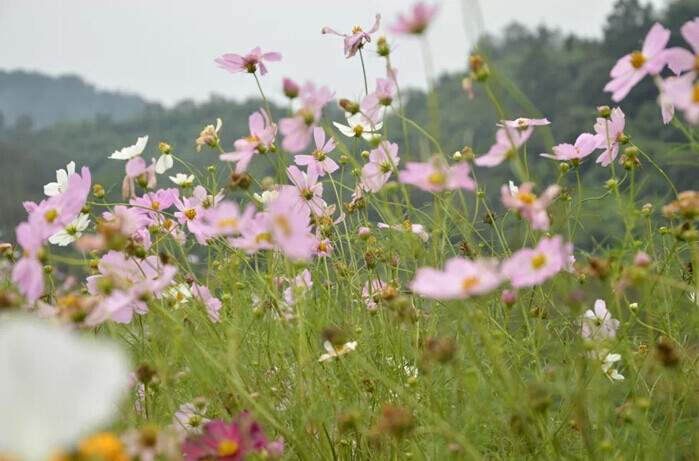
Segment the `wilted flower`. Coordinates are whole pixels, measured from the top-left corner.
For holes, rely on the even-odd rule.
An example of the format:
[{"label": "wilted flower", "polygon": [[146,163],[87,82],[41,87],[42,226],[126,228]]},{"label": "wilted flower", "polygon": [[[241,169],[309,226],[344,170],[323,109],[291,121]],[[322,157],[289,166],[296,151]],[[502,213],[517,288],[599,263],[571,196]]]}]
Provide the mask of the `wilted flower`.
[{"label": "wilted flower", "polygon": [[195,140],[197,152],[200,152],[202,146],[206,145],[210,147],[215,147],[218,145],[219,141],[218,133],[222,126],[222,122],[220,118],[217,118],[215,127],[212,125],[208,125],[200,132],[200,136]]},{"label": "wilted flower", "polygon": [[321,32],[323,34],[332,34],[344,37],[344,52],[347,58],[354,56],[363,46],[365,42],[371,42],[370,34],[372,34],[378,30],[380,23],[380,14],[377,14],[374,26],[368,32],[364,32],[362,28],[358,26],[353,29],[351,34],[341,34],[328,27],[324,27]]}]

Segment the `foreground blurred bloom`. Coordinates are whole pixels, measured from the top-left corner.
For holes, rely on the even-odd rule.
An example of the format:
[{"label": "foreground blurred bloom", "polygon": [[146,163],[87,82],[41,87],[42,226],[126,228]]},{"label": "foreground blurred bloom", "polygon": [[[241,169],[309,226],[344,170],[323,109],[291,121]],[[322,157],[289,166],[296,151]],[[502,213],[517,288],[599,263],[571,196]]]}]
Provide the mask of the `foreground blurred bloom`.
[{"label": "foreground blurred bloom", "polygon": [[605,301],[601,299],[595,300],[594,310],[587,310],[584,314],[581,327],[581,334],[584,340],[597,342],[608,339],[612,339],[616,337],[616,332],[620,324],[619,320],[613,319],[611,313],[607,310]]},{"label": "foreground blurred bloom", "polygon": [[354,56],[364,45],[365,42],[371,42],[370,34],[372,34],[378,30],[380,23],[380,14],[376,14],[376,18],[374,26],[368,32],[364,32],[362,28],[358,26],[353,29],[351,34],[341,34],[328,27],[324,27],[321,32],[323,34],[332,34],[344,37],[344,52],[347,58]]},{"label": "foreground blurred bloom", "polygon": [[602,117],[598,118],[594,127],[598,144],[598,148],[602,148],[606,150],[595,160],[603,166],[607,166],[618,156],[619,146],[622,142],[628,142],[628,137],[624,134],[625,122],[625,115],[619,107],[615,107],[611,112],[609,120]]},{"label": "foreground blurred bloom", "polygon": [[564,243],[561,235],[550,238],[542,238],[534,249],[525,248],[514,253],[512,257],[502,263],[501,274],[509,280],[514,288],[519,288],[538,285],[555,275],[562,270],[568,270],[573,254],[573,243]]},{"label": "foreground blurred bloom", "polygon": [[137,156],[141,155],[145,148],[148,141],[148,135],[138,138],[136,144],[126,147],[125,147],[118,151],[116,151],[108,158],[112,159],[125,160],[129,160]]},{"label": "foreground blurred bloom", "polygon": [[79,216],[63,229],[52,235],[48,239],[50,243],[60,246],[66,246],[79,238],[90,222],[88,214],[80,214]]},{"label": "foreground blurred bloom", "polygon": [[630,53],[620,58],[610,72],[612,80],[604,87],[604,91],[612,93],[612,100],[616,102],[623,100],[633,87],[647,75],[658,74],[665,66],[667,62],[667,57],[664,50],[670,38],[671,32],[656,22],[651,28],[645,39],[641,50]]},{"label": "foreground blurred bloom", "polygon": [[181,448],[185,461],[196,461],[208,459],[222,461],[232,461],[245,459],[246,455],[253,452],[260,453],[268,459],[275,459],[283,455],[283,440],[269,442],[262,428],[252,417],[248,412],[242,412],[229,424],[219,419],[211,421],[204,426],[202,434],[190,435],[182,444]]},{"label": "foreground blurred bloom", "polygon": [[389,27],[389,30],[394,33],[401,34],[413,34],[418,35],[423,33],[427,28],[429,24],[437,13],[439,9],[439,5],[437,4],[430,6],[421,1],[419,1],[413,5],[410,17],[399,12],[396,23]]},{"label": "foreground blurred bloom", "polygon": [[495,140],[495,144],[491,146],[489,150],[486,154],[475,159],[475,165],[490,167],[499,165],[506,159],[514,157],[518,149],[528,140],[532,133],[533,126],[523,130],[515,129],[505,126],[497,130]]},{"label": "foreground blurred bloom", "polygon": [[23,256],[21,260],[15,264],[12,274],[12,281],[16,283],[18,288],[19,292],[26,296],[28,302],[31,303],[40,298],[44,289],[43,266],[39,259],[39,251],[42,246],[42,228],[39,226],[33,226],[25,222],[19,225],[16,229],[17,240],[23,251]]},{"label": "foreground blurred bloom", "polygon": [[294,162],[299,166],[307,165],[309,169],[314,168],[319,176],[323,176],[327,173],[331,173],[337,170],[339,167],[335,161],[326,154],[334,150],[336,146],[334,140],[331,138],[326,141],[325,131],[319,127],[315,127],[313,132],[316,148],[311,155],[295,155]]},{"label": "foreground blurred bloom", "polygon": [[117,409],[118,401],[128,386],[128,364],[125,354],[113,345],[88,339],[75,333],[26,318],[7,316],[0,321],[0,409],[0,453],[28,460],[46,460],[53,451],[74,445],[82,436],[107,422]]},{"label": "foreground blurred bloom", "polygon": [[44,186],[44,194],[47,196],[52,196],[57,195],[65,191],[68,185],[68,178],[71,174],[75,173],[75,162],[71,161],[67,166],[65,170],[64,169],[60,169],[56,171],[57,181],[49,183]]},{"label": "foreground blurred bloom", "polygon": [[121,440],[114,434],[105,432],[106,433],[98,433],[80,441],[77,451],[82,459],[91,459],[105,461],[130,461],[125,451],[125,447]]},{"label": "foreground blurred bloom", "polygon": [[430,298],[444,300],[465,298],[482,295],[491,292],[501,284],[501,278],[498,272],[496,261],[492,260],[479,260],[473,261],[460,257],[448,259],[443,271],[429,267],[422,267],[417,270],[414,279],[409,283],[408,287],[417,294]]},{"label": "foreground blurred bloom", "polygon": [[249,54],[242,56],[232,53],[228,53],[214,60],[218,64],[220,68],[224,69],[231,73],[236,73],[245,71],[249,73],[255,73],[259,66],[261,76],[263,76],[267,73],[267,69],[262,61],[276,62],[281,61],[282,57],[280,53],[274,52],[262,53],[260,47],[255,47]]},{"label": "foreground blurred bloom", "polygon": [[679,75],[681,71],[693,70],[699,72],[699,17],[695,17],[692,21],[689,21],[682,26],[680,30],[683,37],[693,50],[693,53],[683,48],[676,47],[666,50],[666,55],[668,66],[674,73]]},{"label": "foreground blurred bloom", "polygon": [[596,136],[589,133],[582,133],[577,138],[574,145],[566,143],[558,144],[552,148],[554,155],[545,153],[539,154],[543,157],[545,157],[560,161],[568,161],[577,166],[581,160],[589,155],[599,147],[599,140]]},{"label": "foreground blurred bloom", "polygon": [[387,182],[392,172],[398,165],[400,160],[398,156],[398,144],[387,142],[382,142],[380,146],[370,151],[369,162],[363,166],[362,170],[361,181],[362,188],[367,191],[378,192]]},{"label": "foreground blurred bloom", "polygon": [[507,207],[514,210],[523,218],[529,221],[533,230],[548,231],[550,224],[548,215],[546,211],[547,206],[552,202],[559,193],[561,189],[558,185],[549,186],[539,198],[532,191],[535,185],[532,183],[525,183],[518,187],[511,185],[503,185],[501,188],[501,195],[503,204]]},{"label": "foreground blurred bloom", "polygon": [[401,182],[413,185],[423,190],[436,193],[445,190],[453,190],[460,189],[475,190],[475,183],[470,177],[470,167],[466,162],[462,162],[449,166],[444,160],[442,156],[433,156],[428,163],[424,163],[410,162],[406,164],[406,169],[399,172],[399,178]]},{"label": "foreground blurred bloom", "polygon": [[340,356],[347,354],[347,353],[356,349],[357,343],[356,341],[348,342],[344,344],[340,345],[334,345],[329,341],[325,341],[323,345],[327,352],[323,354],[319,357],[318,361],[321,362],[327,361]]}]

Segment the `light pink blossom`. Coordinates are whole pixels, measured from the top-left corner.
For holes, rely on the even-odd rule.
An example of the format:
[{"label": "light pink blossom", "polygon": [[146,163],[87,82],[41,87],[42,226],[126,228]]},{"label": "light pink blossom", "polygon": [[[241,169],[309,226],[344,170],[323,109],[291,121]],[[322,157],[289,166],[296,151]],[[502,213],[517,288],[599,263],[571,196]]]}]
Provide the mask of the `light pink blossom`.
[{"label": "light pink blossom", "polygon": [[362,28],[358,26],[353,29],[351,34],[341,34],[328,27],[324,27],[321,32],[323,34],[332,34],[344,37],[344,53],[348,59],[353,56],[363,47],[365,43],[371,42],[370,34],[374,33],[378,30],[380,23],[380,14],[376,14],[375,24],[368,32],[364,32]]},{"label": "light pink blossom", "polygon": [[331,158],[327,154],[334,150],[336,146],[334,141],[331,137],[326,141],[326,137],[324,129],[320,127],[315,127],[313,132],[316,148],[311,155],[296,155],[294,161],[297,165],[304,166],[308,166],[309,169],[314,168],[319,176],[323,176],[327,173],[331,173],[335,171],[339,168],[338,164]]},{"label": "light pink blossom", "polygon": [[539,198],[532,191],[534,187],[534,183],[524,183],[517,189],[517,193],[513,194],[508,185],[501,186],[501,196],[503,204],[507,207],[515,211],[524,219],[530,221],[532,230],[548,231],[550,226],[549,217],[546,211],[547,206],[551,203],[561,190],[560,186],[556,185],[549,186]]},{"label": "light pink blossom", "polygon": [[401,182],[412,185],[426,191],[438,193],[444,190],[454,190],[458,189],[475,190],[475,183],[470,176],[470,166],[465,162],[461,162],[450,166],[444,160],[442,156],[433,156],[430,161],[425,163],[409,162],[406,165],[406,169],[399,172],[399,178]]},{"label": "light pink blossom", "polygon": [[594,128],[599,148],[606,149],[596,160],[597,163],[601,163],[602,166],[607,166],[617,157],[620,143],[624,136],[625,120],[625,115],[619,107],[612,109],[610,119],[598,118]]},{"label": "light pink blossom", "polygon": [[505,126],[497,130],[495,138],[496,143],[492,145],[486,154],[475,159],[474,163],[478,166],[492,167],[500,164],[507,159],[514,157],[517,151],[529,138],[533,131],[533,127],[522,130],[512,128]]},{"label": "light pink blossom", "polygon": [[592,134],[588,133],[583,133],[578,136],[574,145],[566,143],[558,144],[552,148],[554,155],[546,153],[539,154],[543,157],[545,157],[560,161],[569,161],[574,165],[578,165],[582,159],[586,157],[599,148],[599,138]]},{"label": "light pink blossom", "polygon": [[408,34],[419,35],[425,32],[431,21],[433,20],[439,9],[439,4],[429,5],[422,1],[417,1],[412,7],[410,15],[406,15],[402,13],[398,14],[396,22],[388,29],[395,34]]},{"label": "light pink blossom", "polygon": [[496,261],[482,259],[473,261],[460,257],[455,257],[446,261],[443,271],[429,267],[422,267],[417,269],[414,279],[409,283],[408,287],[417,294],[430,298],[442,300],[460,299],[487,294],[496,289],[501,284],[501,277],[498,271]]},{"label": "light pink blossom", "polygon": [[253,73],[257,71],[258,67],[262,76],[266,75],[267,71],[263,61],[276,62],[281,61],[282,57],[280,53],[274,52],[262,53],[260,47],[255,47],[249,54],[242,56],[232,53],[228,53],[214,60],[218,64],[220,68],[224,69],[231,73],[236,73],[245,71],[249,73]]},{"label": "light pink blossom", "polygon": [[501,264],[501,274],[508,279],[514,288],[519,288],[538,285],[563,270],[568,270],[574,249],[571,243],[564,243],[562,237],[558,235],[551,238],[542,238],[534,249],[526,248],[519,250]]},{"label": "light pink blossom", "polygon": [[392,172],[398,165],[400,160],[398,156],[398,144],[387,142],[382,142],[378,147],[370,151],[369,158],[369,162],[362,167],[361,184],[363,189],[367,191],[378,192],[383,187],[390,177]]}]

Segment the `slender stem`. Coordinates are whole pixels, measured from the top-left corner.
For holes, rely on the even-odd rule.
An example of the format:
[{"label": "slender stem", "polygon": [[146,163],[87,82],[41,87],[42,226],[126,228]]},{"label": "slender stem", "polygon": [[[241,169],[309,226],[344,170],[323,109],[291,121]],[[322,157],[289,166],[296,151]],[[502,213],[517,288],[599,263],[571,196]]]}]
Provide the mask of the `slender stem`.
[{"label": "slender stem", "polygon": [[359,51],[359,53],[361,62],[363,75],[365,88],[365,94],[369,95],[368,88],[368,82],[366,72],[365,65],[363,57],[362,49],[360,46]]}]

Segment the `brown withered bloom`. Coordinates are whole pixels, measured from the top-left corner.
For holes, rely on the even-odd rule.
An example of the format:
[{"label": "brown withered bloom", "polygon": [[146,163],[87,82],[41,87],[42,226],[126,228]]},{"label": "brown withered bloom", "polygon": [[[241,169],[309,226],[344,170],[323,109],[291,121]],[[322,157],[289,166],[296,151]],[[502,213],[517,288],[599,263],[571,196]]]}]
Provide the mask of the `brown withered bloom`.
[{"label": "brown withered bloom", "polygon": [[414,417],[410,409],[390,404],[384,404],[381,408],[381,418],[371,429],[372,434],[377,435],[385,433],[389,433],[395,437],[401,437],[411,431],[415,424]]},{"label": "brown withered bloom", "polygon": [[669,219],[677,214],[689,220],[693,220],[699,217],[699,192],[692,190],[680,192],[677,199],[671,203],[663,207],[662,208],[662,212],[665,217]]}]

